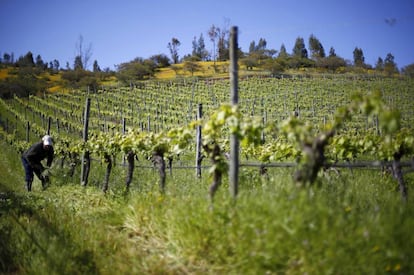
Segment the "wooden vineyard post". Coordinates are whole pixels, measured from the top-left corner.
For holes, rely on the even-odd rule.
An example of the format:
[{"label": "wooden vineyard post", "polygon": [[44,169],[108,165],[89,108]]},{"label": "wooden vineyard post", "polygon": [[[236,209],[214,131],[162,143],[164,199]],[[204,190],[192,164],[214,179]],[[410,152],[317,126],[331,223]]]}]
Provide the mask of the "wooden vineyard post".
[{"label": "wooden vineyard post", "polygon": [[103,187],[102,189],[104,193],[106,193],[108,189],[109,185],[109,180],[110,174],[112,170],[112,160],[110,155],[106,154],[105,153],[104,160],[107,165],[106,172],[105,174]]},{"label": "wooden vineyard post", "polygon": [[[198,125],[196,129],[196,174],[197,178],[201,178],[201,167],[202,157],[201,152],[202,138],[201,125]],[[197,120],[200,120],[202,117],[202,104],[199,104],[198,107],[197,116]]]},{"label": "wooden vineyard post", "polygon": [[[122,118],[122,135],[125,136],[126,132],[126,118],[124,118],[126,117]],[[122,159],[122,165],[125,166],[125,162],[126,158],[125,154],[123,154]]]},{"label": "wooden vineyard post", "polygon": [[52,120],[51,117],[48,117],[47,133],[47,135],[50,135],[51,124]]},{"label": "wooden vineyard post", "polygon": [[26,142],[30,142],[30,136],[29,138],[30,132],[30,123],[31,122],[27,121],[26,128]]},{"label": "wooden vineyard post", "polygon": [[403,202],[407,202],[408,198],[408,192],[407,187],[404,180],[403,175],[401,163],[401,161],[400,163],[402,155],[401,153],[398,153],[394,154],[394,159],[392,163],[393,174],[395,179],[398,181],[401,195]]},{"label": "wooden vineyard post", "polygon": [[15,136],[16,135],[17,137],[18,131],[19,129],[17,125],[18,125],[17,122],[17,116],[16,114],[14,124],[14,128],[12,130],[14,129],[16,132]]},{"label": "wooden vineyard post", "polygon": [[[233,26],[230,31],[230,50],[229,48],[230,56],[230,99],[232,106],[237,106],[238,102],[238,62],[237,58],[238,48],[238,28],[235,26]],[[238,191],[238,181],[239,159],[239,142],[238,138],[236,134],[231,134],[230,139],[230,152],[229,175],[229,183],[230,193],[234,199],[237,195]]]},{"label": "wooden vineyard post", "polygon": [[128,152],[126,158],[127,158],[128,166],[126,181],[126,189],[129,190],[130,184],[132,181],[134,169],[135,161],[135,155],[132,150]]},{"label": "wooden vineyard post", "polygon": [[[90,166],[90,160],[89,151],[85,150],[83,153],[81,161],[81,184],[82,186],[86,186],[88,182],[88,178]],[[88,129],[89,123],[90,103],[90,98],[87,98],[84,113],[84,120],[83,137],[83,141],[85,144],[88,140]]]}]

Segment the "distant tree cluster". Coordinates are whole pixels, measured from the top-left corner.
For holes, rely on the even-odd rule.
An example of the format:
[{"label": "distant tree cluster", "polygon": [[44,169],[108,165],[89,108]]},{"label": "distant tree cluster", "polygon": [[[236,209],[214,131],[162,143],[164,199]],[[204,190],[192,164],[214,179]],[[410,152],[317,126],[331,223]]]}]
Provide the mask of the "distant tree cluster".
[{"label": "distant tree cluster", "polygon": [[402,69],[403,76],[404,75],[412,78],[414,78],[414,63],[411,64],[406,66]]},{"label": "distant tree cluster", "polygon": [[195,36],[192,44],[192,57],[194,57],[194,59],[201,61],[206,61],[210,59],[210,55],[206,48],[205,42],[204,39],[203,34],[201,33],[198,39]]},{"label": "distant tree cluster", "polygon": [[[301,36],[297,38],[293,48],[291,54],[288,53],[284,44],[282,44],[278,52],[272,49],[266,49],[266,39],[260,38],[257,44],[253,40],[250,45],[248,54],[243,54],[242,63],[248,70],[254,67],[260,67],[268,70],[275,74],[280,73],[287,69],[312,68],[317,68],[331,72],[344,71],[353,71],[357,73],[362,72],[367,69],[373,69],[382,74],[390,76],[394,74],[399,73],[397,65],[392,54],[388,53],[384,60],[379,58],[375,68],[370,65],[365,63],[365,58],[362,48],[355,47],[353,53],[353,61],[348,61],[337,55],[334,48],[331,46],[327,57],[325,49],[320,41],[315,35],[311,34],[308,41],[308,49],[306,48],[305,41]],[[407,68],[402,71],[406,72]],[[406,73],[404,75],[410,75]]]},{"label": "distant tree cluster", "polygon": [[47,85],[45,80],[38,77],[43,71],[48,70],[48,64],[43,61],[40,55],[37,55],[35,60],[32,52],[29,51],[26,55],[19,57],[16,61],[14,58],[14,54],[4,53],[1,61],[0,68],[10,68],[8,74],[12,76],[0,80],[0,97],[5,98],[10,98],[16,95],[21,97],[25,97],[29,95],[46,89]]},{"label": "distant tree cluster", "polygon": [[56,59],[46,63],[39,54],[35,58],[31,50],[16,60],[13,53],[4,53],[0,61],[0,68],[8,68],[8,73],[10,76],[0,80],[0,95],[3,99],[15,95],[23,97],[43,92],[49,88],[47,82],[48,78],[47,74],[52,74],[61,73],[62,86],[69,86],[75,88],[86,87],[89,89],[96,90],[100,81],[114,74],[109,69],[101,70],[96,59],[93,63],[93,71],[86,70],[92,55],[92,49],[90,45],[85,49],[82,35],[76,45],[77,53],[74,59],[73,69],[71,69],[69,63],[66,64],[66,69],[62,69],[58,60]]},{"label": "distant tree cluster", "polygon": [[133,82],[146,79],[153,76],[155,74],[156,64],[153,60],[149,59],[137,58],[132,61],[118,65],[118,76],[117,74],[118,79],[126,83]]},{"label": "distant tree cluster", "polygon": [[31,51],[30,51],[23,56],[20,56],[16,61],[14,58],[14,54],[4,53],[2,59],[0,56],[0,63],[2,67],[8,66],[22,68],[32,68],[37,70],[37,72],[40,72],[48,70],[51,71],[59,71],[59,61],[55,59],[55,60],[51,61],[48,63],[43,61],[42,57],[38,54],[35,59]]}]

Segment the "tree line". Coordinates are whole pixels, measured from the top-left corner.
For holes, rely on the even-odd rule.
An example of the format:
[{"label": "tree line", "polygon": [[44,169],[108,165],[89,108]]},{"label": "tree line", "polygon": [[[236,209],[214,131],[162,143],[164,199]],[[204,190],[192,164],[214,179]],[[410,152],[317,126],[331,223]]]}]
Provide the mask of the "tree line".
[{"label": "tree line", "polygon": [[[208,51],[203,33],[193,38],[191,53],[180,56],[181,41],[174,36],[167,44],[170,56],[163,54],[157,54],[146,58],[138,57],[130,61],[118,64],[115,71],[111,71],[109,68],[101,69],[97,60],[93,61],[91,70],[90,63],[93,52],[91,44],[86,45],[81,34],[78,39],[75,47],[76,52],[72,66],[67,61],[63,68],[57,59],[47,62],[39,55],[34,56],[31,51],[15,60],[14,53],[4,53],[0,58],[0,68],[6,66],[20,68],[15,73],[16,77],[0,80],[0,88],[3,98],[15,94],[22,96],[38,91],[46,90],[46,82],[37,77],[40,73],[47,72],[54,74],[60,73],[65,85],[74,88],[87,87],[91,89],[96,89],[101,81],[112,76],[125,83],[129,83],[152,78],[160,68],[170,67],[175,70],[178,63],[183,63],[183,69],[191,73],[201,70],[200,61],[214,61],[213,70],[218,73],[217,61],[229,61],[229,28],[225,26],[220,28],[213,24],[206,33],[212,45],[212,50]],[[353,51],[353,61],[346,60],[338,55],[331,46],[327,54],[325,48],[315,35],[311,34],[308,40],[308,48],[303,37],[297,37],[293,48],[290,54],[283,43],[278,50],[268,48],[266,39],[261,38],[257,41],[251,41],[248,51],[244,52],[239,47],[238,54],[241,68],[248,71],[257,68],[269,72],[273,75],[278,75],[289,69],[314,68],[324,72],[341,73],[345,72],[364,73],[368,70],[374,70],[378,73],[387,76],[398,74],[414,77],[414,63],[403,68],[400,72],[391,52],[384,57],[379,57],[374,66],[366,63],[363,50],[357,46]]]}]

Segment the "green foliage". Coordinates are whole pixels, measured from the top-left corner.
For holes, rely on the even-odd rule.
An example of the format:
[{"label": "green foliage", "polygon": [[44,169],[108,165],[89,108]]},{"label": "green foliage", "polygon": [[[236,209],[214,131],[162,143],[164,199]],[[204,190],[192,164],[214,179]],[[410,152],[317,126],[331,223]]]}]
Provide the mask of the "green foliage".
[{"label": "green foliage", "polygon": [[356,47],[353,52],[353,61],[355,66],[359,67],[363,67],[365,64],[365,58],[363,52],[364,51],[360,48]]},{"label": "green foliage", "polygon": [[292,56],[299,59],[305,58],[304,59],[308,58],[308,53],[305,45],[304,40],[302,37],[298,37],[295,42],[295,43],[294,47],[292,51]]},{"label": "green foliage", "polygon": [[192,77],[194,74],[194,73],[202,69],[202,66],[197,63],[198,62],[189,61],[185,61],[183,67],[184,70],[190,72]]},{"label": "green foliage", "polygon": [[283,62],[278,58],[276,59],[270,59],[266,60],[262,66],[262,67],[267,70],[272,74],[270,75],[276,76],[279,74],[283,73],[284,69],[285,71],[285,66]]},{"label": "green foliage", "polygon": [[155,72],[156,65],[153,61],[149,59],[145,60],[141,58],[137,58],[132,61],[120,64],[118,68],[117,78],[121,81],[128,84],[131,82],[135,82],[141,80],[152,77]]},{"label": "green foliage", "polygon": [[[142,155],[146,159],[153,159],[155,155],[168,159],[174,159],[180,155],[192,153],[192,134],[195,125],[203,125],[203,138],[202,145],[208,158],[212,161],[211,173],[219,172],[224,176],[227,172],[228,137],[233,133],[241,140],[241,152],[244,157],[265,163],[273,161],[297,161],[300,170],[305,167],[312,170],[311,181],[315,180],[320,169],[327,164],[338,161],[348,161],[363,158],[386,160],[393,160],[395,156],[410,156],[411,152],[409,140],[411,132],[401,130],[403,123],[401,115],[396,111],[387,107],[382,100],[382,93],[358,94],[354,96],[342,95],[340,100],[344,102],[352,100],[341,107],[327,120],[317,122],[304,119],[300,116],[287,118],[277,123],[273,121],[264,126],[261,119],[255,117],[245,110],[225,104],[208,115],[204,120],[195,123],[189,122],[185,127],[168,126],[169,130],[163,130],[149,133],[135,130],[129,130],[124,136],[115,131],[116,126],[111,126],[112,133],[99,133],[101,128],[93,129],[90,140],[86,143],[64,139],[57,135],[57,154],[71,158],[87,151],[105,161],[122,153],[127,154]],[[113,104],[110,98],[103,102],[97,97],[99,104],[104,103],[105,107],[113,106],[111,111],[98,108],[92,111],[113,117],[121,109],[119,103]],[[26,116],[5,103],[6,109],[22,121],[26,120]],[[40,99],[33,97],[28,103],[16,98],[20,105],[33,104],[33,108],[39,108]],[[375,129],[357,130],[361,123],[354,121],[362,118],[370,125],[374,125]],[[157,113],[157,118],[165,122],[173,116],[159,116],[159,105],[153,111]],[[307,82],[316,95],[323,92],[311,82]],[[169,87],[156,86],[156,91],[161,90],[176,89],[173,85]],[[272,107],[280,112],[281,104],[277,99]],[[36,124],[30,125],[41,135],[42,129]],[[142,98],[143,93],[140,89],[139,93],[128,91],[134,96],[138,95]],[[296,103],[297,108],[307,108],[305,103]],[[77,123],[69,122],[76,129],[83,129]],[[48,109],[56,104],[49,102],[43,106]],[[286,94],[293,100],[297,100],[296,91],[294,95]],[[130,109],[134,104],[129,102],[124,105]],[[251,80],[247,83],[259,84],[256,79]],[[193,87],[191,97],[198,96]],[[181,97],[178,102],[186,101],[186,97]],[[73,116],[74,112],[70,109],[67,113]],[[174,92],[174,98],[181,95]],[[381,134],[380,139],[373,134]],[[57,113],[48,111],[48,115]],[[148,116],[153,112],[148,109]],[[130,110],[123,110],[128,115]],[[394,148],[388,145],[394,143]],[[269,89],[265,86],[260,89]],[[115,98],[120,96],[114,93]],[[406,120],[405,127],[409,125]],[[331,95],[326,93],[326,98]]]},{"label": "green foliage", "polygon": [[11,98],[15,96],[23,97],[27,97],[31,94],[37,94],[44,91],[47,87],[46,81],[44,79],[38,78],[37,71],[31,67],[23,67],[18,70],[16,77],[10,77],[0,81],[0,97],[6,99]]},{"label": "green foliage", "polygon": [[316,65],[318,67],[326,69],[332,72],[334,72],[340,68],[343,68],[347,66],[346,62],[344,59],[337,56],[331,56],[323,58],[317,60]]},{"label": "green foliage", "polygon": [[[64,184],[58,176],[50,188],[42,192],[36,191],[29,195],[23,192],[23,184],[15,184],[20,177],[14,174],[9,168],[18,168],[20,164],[11,149],[7,146],[4,151],[9,157],[0,159],[0,167],[4,172],[0,185],[0,219],[1,255],[0,261],[1,273],[14,272],[59,274],[136,273],[157,274],[161,273],[222,274],[237,273],[241,274],[312,273],[409,273],[414,267],[412,261],[414,240],[411,234],[414,214],[412,209],[401,203],[392,180],[376,171],[342,171],[340,176],[326,177],[320,188],[296,189],[292,183],[290,172],[285,170],[269,170],[268,178],[254,176],[258,172],[247,168],[241,170],[240,194],[236,205],[225,199],[225,192],[218,192],[215,207],[211,209],[205,195],[207,181],[203,179],[195,183],[192,173],[177,171],[170,178],[170,187],[167,195],[161,195],[153,189],[153,172],[141,169],[139,179],[135,180],[130,193],[126,196],[121,195],[123,183],[116,179],[112,191],[105,195],[93,186],[82,188],[75,181]],[[102,172],[98,165],[92,172],[92,178],[99,178]],[[122,169],[119,165],[114,172],[118,176],[123,174]]]},{"label": "green foliage", "polygon": [[207,60],[209,56],[209,52],[206,49],[203,34],[201,33],[197,41],[195,35],[192,43],[192,54],[190,54],[194,57],[197,57],[198,60],[202,60],[203,61]]},{"label": "green foliage", "polygon": [[66,85],[71,87],[73,88],[80,89],[84,88],[89,87],[90,90],[95,91],[97,90],[99,82],[100,82],[98,77],[96,76],[99,74],[88,71],[82,69],[78,69],[76,70],[69,70],[62,72],[62,80],[66,81]]},{"label": "green foliage", "polygon": [[310,55],[312,59],[317,59],[326,57],[325,56],[325,52],[324,48],[319,40],[312,34],[309,38],[309,43]]},{"label": "green foliage", "polygon": [[388,53],[384,60],[384,70],[386,74],[390,76],[396,73],[398,73],[398,69],[397,65],[394,60],[394,56],[390,53]]},{"label": "green foliage", "polygon": [[314,67],[315,63],[316,62],[307,58],[302,58],[298,56],[293,56],[287,59],[287,61],[288,67],[294,69],[305,68]]},{"label": "green foliage", "polygon": [[154,55],[149,58],[151,60],[155,63],[158,68],[162,68],[170,66],[170,59],[164,54],[157,54],[159,55]]},{"label": "green foliage", "polygon": [[[17,134],[0,131],[4,157],[0,159],[0,169],[3,173],[0,182],[0,273],[59,274],[137,274],[231,274],[364,273],[368,274],[395,273],[409,273],[414,270],[412,246],[413,211],[409,204],[402,204],[396,189],[397,185],[390,175],[373,170],[365,171],[342,169],[337,174],[327,170],[318,171],[320,185],[303,188],[295,188],[291,169],[269,168],[264,177],[254,168],[241,167],[239,193],[236,203],[227,199],[226,189],[217,190],[213,209],[205,196],[209,186],[208,169],[203,169],[202,177],[197,180],[189,170],[176,169],[168,177],[168,187],[163,194],[158,193],[153,169],[146,169],[147,159],[155,152],[167,158],[180,155],[182,161],[193,162],[194,126],[202,126],[204,150],[215,160],[212,171],[220,170],[224,176],[228,168],[224,153],[228,148],[228,135],[233,134],[240,138],[242,154],[250,159],[262,162],[297,160],[305,165],[311,162],[304,152],[303,145],[314,144],[317,139],[329,141],[323,151],[327,161],[350,161],[363,158],[379,160],[392,159],[396,153],[411,158],[414,148],[414,136],[411,128],[402,128],[410,124],[410,117],[400,115],[386,104],[392,96],[402,111],[409,105],[399,83],[386,79],[381,81],[382,93],[367,93],[348,96],[349,82],[343,79],[339,82],[324,79],[317,82],[305,79],[296,82],[291,79],[252,79],[241,83],[243,105],[236,107],[220,103],[228,99],[217,91],[229,89],[225,82],[217,82],[205,89],[200,83],[191,83],[190,88],[171,83],[167,86],[158,83],[141,90],[120,89],[100,101],[100,115],[117,122],[120,102],[125,104],[123,115],[137,116],[124,110],[134,109],[137,101],[146,102],[145,112],[156,111],[160,121],[178,117],[178,122],[155,132],[147,132],[130,129],[124,134],[120,134],[115,123],[110,125],[110,131],[104,134],[92,131],[88,143],[80,142],[78,127],[73,135],[56,134],[55,147],[58,159],[67,153],[76,154],[88,151],[101,160],[110,155],[119,160],[122,154],[133,152],[141,159],[128,193],[124,193],[125,167],[114,164],[110,190],[104,194],[97,188],[105,170],[104,166],[92,163],[89,187],[79,187],[79,165],[73,176],[69,175],[70,165],[56,162],[51,169],[52,185],[40,193],[40,182],[34,182],[34,192],[28,195],[24,190],[23,171],[16,148],[27,148],[28,144],[16,140]],[[0,113],[25,122],[24,107],[37,106],[42,113],[71,113],[74,126],[80,119],[74,106],[83,106],[84,94],[41,99],[34,97],[27,101],[16,98],[11,101],[0,100]],[[205,117],[199,121],[185,123],[183,112],[186,116],[190,95],[197,99],[214,98],[206,106]],[[166,95],[172,90],[175,101],[170,102],[172,112],[164,115],[151,108],[151,102],[160,103],[159,90]],[[255,116],[271,109],[277,110],[265,124]],[[294,91],[285,92],[286,101],[282,103],[278,95],[286,88],[285,83],[294,84]],[[313,116],[328,117],[324,122],[306,119],[307,112]],[[328,97],[336,98],[342,107],[333,103],[324,110]],[[365,91],[365,82],[354,81],[351,85]],[[294,107],[298,116],[285,118],[275,114],[289,114]],[[411,174],[403,174],[411,191],[413,178]],[[266,93],[271,94],[261,106],[256,102]],[[37,133],[43,130],[36,121],[33,128]],[[318,112],[313,112],[309,102],[314,101]],[[312,93],[295,93],[305,87]],[[222,185],[228,185],[227,177],[222,177]],[[335,94],[338,87],[347,93]],[[378,118],[378,128],[370,128]],[[134,95],[121,102],[123,95]],[[369,86],[375,86],[376,82],[369,80]],[[98,109],[94,106],[91,113],[98,113]],[[199,98],[196,89],[203,91]],[[49,110],[59,103],[60,108]],[[91,127],[97,123],[92,117]],[[408,201],[414,198],[410,191]],[[152,89],[158,92],[150,96]]]},{"label": "green foliage", "polygon": [[17,66],[20,67],[27,67],[31,68],[35,66],[35,64],[32,52],[29,51],[25,56],[21,56],[16,63]]},{"label": "green foliage", "polygon": [[174,37],[170,40],[172,41],[168,43],[168,49],[170,50],[171,58],[173,62],[173,64],[177,64],[179,62],[179,58],[178,49],[181,44],[181,42],[176,38]]},{"label": "green foliage", "polygon": [[408,77],[413,78],[414,78],[414,63],[412,64],[410,64],[406,66],[402,69],[402,73]]},{"label": "green foliage", "polygon": [[247,70],[251,70],[258,65],[257,59],[252,57],[248,57],[244,58],[240,60],[241,64],[245,66]]},{"label": "green foliage", "polygon": [[74,65],[73,64],[74,71],[80,71],[85,69],[84,66],[84,65],[82,61],[82,57],[79,55],[78,54],[75,58]]}]

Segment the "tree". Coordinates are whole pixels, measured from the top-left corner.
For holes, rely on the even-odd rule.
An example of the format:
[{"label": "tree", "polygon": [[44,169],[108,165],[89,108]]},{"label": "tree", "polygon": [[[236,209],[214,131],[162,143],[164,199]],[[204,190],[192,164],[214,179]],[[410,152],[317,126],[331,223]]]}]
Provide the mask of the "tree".
[{"label": "tree", "polygon": [[383,71],[384,69],[384,62],[382,58],[380,57],[378,57],[375,67],[376,70],[379,71]]},{"label": "tree", "polygon": [[365,60],[363,52],[361,48],[356,47],[353,52],[354,65],[358,67],[363,67],[365,64]]},{"label": "tree", "polygon": [[286,50],[286,48],[284,44],[282,42],[282,44],[279,51],[278,58],[287,58],[289,56]]},{"label": "tree", "polygon": [[402,71],[403,75],[408,76],[406,77],[414,78],[414,63],[413,63],[411,64],[410,64],[402,68]]},{"label": "tree", "polygon": [[295,44],[292,52],[292,56],[287,60],[290,68],[294,68],[309,67],[314,66],[314,61],[308,59],[308,54],[307,50],[305,46],[304,40],[302,37],[298,37],[295,42]]},{"label": "tree", "polygon": [[218,60],[223,61],[228,60],[229,58],[229,30],[227,26],[227,25],[221,29],[218,29],[218,41],[217,45],[218,55]]},{"label": "tree", "polygon": [[95,60],[93,64],[93,72],[101,72],[101,70],[98,64],[97,60]]},{"label": "tree", "polygon": [[249,54],[250,54],[256,51],[256,48],[255,41],[252,41],[249,46]]},{"label": "tree", "polygon": [[197,56],[198,50],[198,44],[196,36],[194,36],[192,43],[192,56]]},{"label": "tree", "polygon": [[332,46],[329,51],[329,57],[336,57],[337,56],[334,48]]},{"label": "tree", "polygon": [[214,63],[214,68],[215,66],[216,56],[216,52],[215,48],[216,44],[216,39],[218,38],[219,28],[217,27],[213,24],[208,31],[208,35],[210,39],[210,40],[213,44],[213,50],[212,54]]},{"label": "tree", "polygon": [[252,41],[250,44],[249,51],[250,55],[252,53],[256,53],[258,52],[262,54],[265,54],[267,50],[266,48],[267,44],[267,41],[265,39],[261,38],[260,38],[258,43],[256,47],[255,41]]},{"label": "tree", "polygon": [[264,38],[260,38],[257,46],[257,50],[260,51],[265,51],[267,46],[267,42]]},{"label": "tree", "polygon": [[207,60],[209,54],[205,47],[205,43],[204,41],[203,34],[201,33],[198,39],[195,37],[192,43],[193,47],[192,56],[195,56],[199,58],[199,60]]},{"label": "tree", "polygon": [[89,90],[97,91],[96,90],[98,86],[98,80],[94,73],[86,70],[81,69],[77,69],[75,70],[67,70],[63,72],[62,72],[61,76],[63,80],[67,81],[67,85],[68,85],[76,89],[81,88],[81,87],[86,88]]},{"label": "tree", "polygon": [[170,59],[164,54],[156,54],[158,55],[154,55],[149,58],[151,60],[155,63],[158,68],[162,68],[170,66]]},{"label": "tree", "polygon": [[266,40],[262,38],[260,38],[258,44],[256,45],[255,41],[250,42],[249,53],[249,60],[254,62],[260,65],[263,64],[263,60],[271,59],[276,52],[276,50],[270,49],[270,50],[266,48],[267,44]]},{"label": "tree", "polygon": [[75,58],[74,63],[74,70],[78,71],[79,70],[83,70],[84,68],[83,62],[82,61],[82,57],[79,55],[78,54]]},{"label": "tree", "polygon": [[156,65],[152,60],[140,58],[139,57],[129,62],[123,63],[117,66],[118,70],[118,74],[117,75],[118,79],[126,83],[137,81],[152,77],[155,73]]},{"label": "tree", "polygon": [[384,71],[385,71],[387,75],[391,75],[395,73],[398,73],[398,69],[396,64],[394,61],[394,56],[390,53],[389,52],[384,60]]},{"label": "tree", "polygon": [[[45,64],[42,59],[40,55],[37,55],[36,57],[36,61],[35,66],[40,69],[44,69],[45,68]],[[46,65],[47,67],[47,64]]]},{"label": "tree", "polygon": [[195,74],[193,73],[202,69],[202,68],[198,63],[194,61],[188,60],[189,61],[185,61],[183,67],[184,70],[190,72],[192,77]]},{"label": "tree", "polygon": [[7,64],[11,64],[12,63],[11,59],[11,55],[7,53],[4,53],[3,56],[3,63]]},{"label": "tree", "polygon": [[280,75],[284,70],[285,65],[284,67],[283,61],[276,59],[267,59],[264,64],[263,67],[265,69],[271,72],[272,75],[275,76]]},{"label": "tree", "polygon": [[308,53],[305,46],[304,40],[302,37],[298,37],[295,42],[295,43],[292,54],[294,56],[292,57],[301,58],[308,58]]},{"label": "tree", "polygon": [[171,58],[172,59],[174,64],[177,64],[179,61],[178,47],[181,45],[180,41],[176,38],[172,38],[171,42],[168,43],[168,49],[170,50]]},{"label": "tree", "polygon": [[58,71],[59,69],[59,65],[60,67],[59,61],[56,59],[54,59],[53,62],[53,67],[55,71]]},{"label": "tree", "polygon": [[255,58],[253,58],[249,56],[249,57],[244,58],[240,60],[241,64],[242,64],[247,67],[246,68],[247,70],[251,70],[258,65],[257,63],[257,59]]},{"label": "tree", "polygon": [[309,39],[309,47],[312,59],[316,60],[320,58],[324,58],[325,56],[325,52],[323,47],[320,41],[312,34]]},{"label": "tree", "polygon": [[342,58],[335,55],[330,55],[330,56],[323,58],[319,59],[317,62],[317,66],[321,68],[324,68],[333,72],[335,72],[338,68],[345,67],[347,66],[346,61]]},{"label": "tree", "polygon": [[80,61],[82,62],[78,62],[78,65],[82,65],[82,67],[77,69],[87,69],[89,66],[89,61],[92,56],[92,45],[90,42],[86,48],[84,48],[84,42],[83,37],[84,36],[80,35],[77,42],[76,43],[76,52],[75,61],[76,63],[76,58],[80,58]]},{"label": "tree", "polygon": [[198,44],[198,53],[202,61],[203,60],[207,60],[209,58],[209,54],[206,48],[206,47],[204,39],[202,32],[199,37]]},{"label": "tree", "polygon": [[31,94],[35,94],[45,90],[47,87],[46,79],[38,78],[35,74],[31,67],[23,67],[19,69],[15,77],[10,78],[5,81],[0,81],[0,98],[13,98],[13,96],[23,97],[27,97]]},{"label": "tree", "polygon": [[25,56],[20,56],[17,62],[17,66],[22,67],[34,67],[35,65],[32,52],[29,51]]}]

